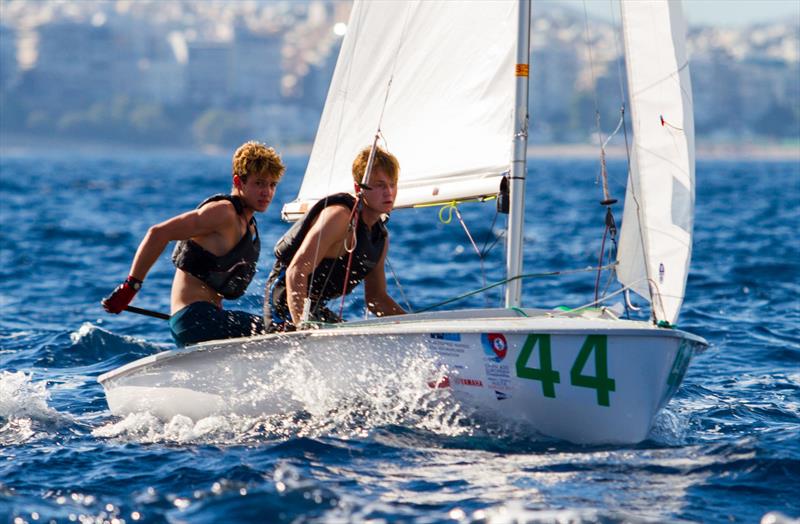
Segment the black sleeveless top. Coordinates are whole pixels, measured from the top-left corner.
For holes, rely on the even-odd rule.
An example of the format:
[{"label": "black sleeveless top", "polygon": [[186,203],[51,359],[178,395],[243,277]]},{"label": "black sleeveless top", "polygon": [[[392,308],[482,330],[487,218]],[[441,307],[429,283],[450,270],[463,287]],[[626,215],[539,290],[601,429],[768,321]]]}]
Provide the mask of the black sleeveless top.
[{"label": "black sleeveless top", "polygon": [[[387,234],[384,220],[379,220],[370,229],[364,222],[359,220],[356,232],[356,246],[354,251],[349,275],[346,275],[349,252],[334,259],[324,258],[313,272],[313,281],[309,281],[308,294],[311,301],[312,318],[329,322],[342,320],[323,307],[326,301],[342,295],[345,279],[347,279],[347,294],[375,268],[384,250]],[[276,261],[267,283],[267,299],[265,303],[265,320],[280,323],[291,320],[286,297],[285,272],[316,219],[324,208],[333,205],[343,205],[352,210],[356,199],[348,193],[337,193],[319,201],[298,221],[288,230],[275,246]]]},{"label": "black sleeveless top", "polygon": [[[198,278],[226,299],[234,299],[242,296],[255,275],[257,262],[260,254],[260,240],[254,216],[249,223],[245,233],[239,242],[227,253],[221,256],[214,255],[190,239],[178,242],[172,254],[173,263],[178,268]],[[198,208],[215,201],[226,200],[231,202],[240,216],[244,213],[244,205],[239,197],[231,195],[217,194],[203,201]],[[254,240],[249,227],[251,223],[256,231]]]}]

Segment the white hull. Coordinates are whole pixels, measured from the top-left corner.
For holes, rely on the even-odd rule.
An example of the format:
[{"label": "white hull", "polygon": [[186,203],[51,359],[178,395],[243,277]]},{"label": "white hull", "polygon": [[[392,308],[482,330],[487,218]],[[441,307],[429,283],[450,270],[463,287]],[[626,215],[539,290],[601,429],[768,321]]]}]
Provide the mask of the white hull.
[{"label": "white hull", "polygon": [[388,382],[388,376],[403,372],[411,358],[430,363],[427,381],[415,375],[421,387],[448,388],[465,413],[480,419],[512,424],[536,433],[577,443],[635,443],[645,439],[656,414],[676,392],[694,351],[705,348],[705,340],[678,330],[654,328],[648,323],[525,310],[527,318],[509,310],[475,310],[415,315],[350,323],[335,328],[205,343],[144,358],[100,376],[111,411],[118,415],[147,411],[165,419],[181,414],[196,419],[222,414],[257,416],[293,412],[305,408],[303,398],[279,385],[287,367],[302,361],[304,376],[321,377],[328,392],[339,398],[365,382]]}]

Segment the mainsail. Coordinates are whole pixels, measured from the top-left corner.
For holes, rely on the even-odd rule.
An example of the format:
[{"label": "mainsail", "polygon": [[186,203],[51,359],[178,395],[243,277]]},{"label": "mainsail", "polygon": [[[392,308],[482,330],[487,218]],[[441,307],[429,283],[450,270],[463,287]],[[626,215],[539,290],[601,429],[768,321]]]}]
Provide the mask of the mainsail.
[{"label": "mainsail", "polygon": [[402,0],[377,2],[355,1],[302,186],[296,200],[283,207],[284,218],[298,218],[313,202],[337,191],[352,192],[351,164],[358,151],[371,144],[379,127],[389,150],[399,158],[401,169],[396,207],[498,194],[501,176],[509,171],[512,155],[515,54],[518,2],[465,2]]},{"label": "mainsail", "polygon": [[634,137],[619,248],[618,279],[638,294],[651,300],[654,318],[675,324],[682,304],[691,255],[694,208],[694,167],[695,159],[693,109],[691,87],[685,43],[686,27],[680,3],[663,0],[621,1],[628,86]]}]

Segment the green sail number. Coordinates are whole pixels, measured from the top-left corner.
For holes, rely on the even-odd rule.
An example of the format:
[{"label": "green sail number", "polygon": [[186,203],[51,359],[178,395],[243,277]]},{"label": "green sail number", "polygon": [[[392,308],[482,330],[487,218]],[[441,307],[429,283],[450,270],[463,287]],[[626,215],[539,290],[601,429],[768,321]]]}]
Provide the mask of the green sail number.
[{"label": "green sail number", "polygon": [[[603,335],[590,335],[586,339],[570,371],[571,385],[595,389],[597,393],[597,400],[599,406],[610,406],[609,391],[615,391],[615,380],[608,377],[607,350],[607,337]],[[582,372],[586,365],[590,356],[594,351],[595,375],[583,375]]]},{"label": "green sail number", "polygon": [[[535,335],[532,334],[527,337],[516,363],[516,367],[517,375],[521,378],[541,381],[543,394],[545,397],[556,398],[554,383],[560,383],[560,374],[552,368],[551,350],[550,341],[550,335],[545,334]],[[538,353],[540,368],[535,368],[527,367],[528,362],[533,351],[533,347],[538,347]]]},{"label": "green sail number", "polygon": [[[607,337],[603,335],[590,335],[585,340],[570,371],[570,381],[573,386],[595,389],[597,393],[597,403],[601,406],[610,406],[610,392],[615,391],[615,380],[608,376],[607,343]],[[521,378],[540,381],[542,385],[543,396],[550,398],[555,398],[555,384],[560,382],[560,374],[552,368],[551,337],[546,334],[532,334],[527,337],[516,362],[516,368],[517,376]],[[595,375],[582,374],[593,352]],[[528,367],[534,348],[538,348],[538,355],[539,367]]]}]

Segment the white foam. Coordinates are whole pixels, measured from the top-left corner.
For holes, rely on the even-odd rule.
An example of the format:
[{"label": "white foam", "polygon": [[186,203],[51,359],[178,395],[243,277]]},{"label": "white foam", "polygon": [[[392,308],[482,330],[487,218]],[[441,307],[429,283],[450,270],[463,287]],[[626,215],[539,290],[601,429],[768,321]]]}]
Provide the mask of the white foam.
[{"label": "white foam", "polygon": [[650,432],[649,437],[654,440],[669,445],[679,445],[685,443],[688,434],[690,417],[685,413],[681,413],[680,409],[674,410],[672,404],[663,409],[656,417]]},{"label": "white foam", "polygon": [[[270,395],[280,392],[294,401],[310,416],[299,429],[307,435],[334,434],[341,437],[366,435],[373,428],[389,425],[401,425],[445,435],[461,435],[467,431],[459,405],[451,397],[450,390],[430,388],[427,384],[445,375],[445,370],[436,364],[434,359],[412,354],[403,359],[398,368],[385,369],[379,364],[364,365],[343,390],[308,359],[293,354],[287,356],[274,367],[261,387],[261,393],[269,391]],[[256,387],[251,394],[258,395],[260,390]]]},{"label": "white foam", "polygon": [[88,322],[84,322],[77,331],[70,333],[70,339],[73,344],[79,343],[82,339],[90,337],[96,330],[104,331],[99,328]]},{"label": "white foam", "polygon": [[239,443],[246,441],[309,436],[364,437],[376,428],[392,425],[399,425],[447,436],[465,435],[471,430],[462,408],[452,399],[450,390],[429,387],[428,383],[445,376],[445,370],[435,364],[433,359],[411,355],[403,359],[399,368],[387,370],[378,365],[365,365],[343,389],[340,381],[334,380],[300,353],[292,352],[277,361],[264,377],[250,378],[240,394],[226,400],[234,407],[269,400],[272,407],[281,402],[280,413],[267,416],[249,416],[226,414],[194,420],[184,416],[175,416],[165,422],[149,412],[130,414],[122,420],[111,422],[92,431],[95,436],[149,442],[206,443]]},{"label": "white foam", "polygon": [[2,371],[0,375],[0,417],[8,419],[16,419],[25,418],[39,420],[51,420],[60,416],[58,412],[48,406],[49,394],[46,387],[46,382],[33,382],[32,375],[21,371],[13,372]]},{"label": "white foam", "polygon": [[48,406],[49,394],[45,381],[34,382],[32,375],[21,371],[13,372],[2,371],[0,375],[0,420],[3,424],[0,428],[0,445],[18,444],[34,438],[37,434],[36,423],[47,423],[60,422],[69,418]]}]

